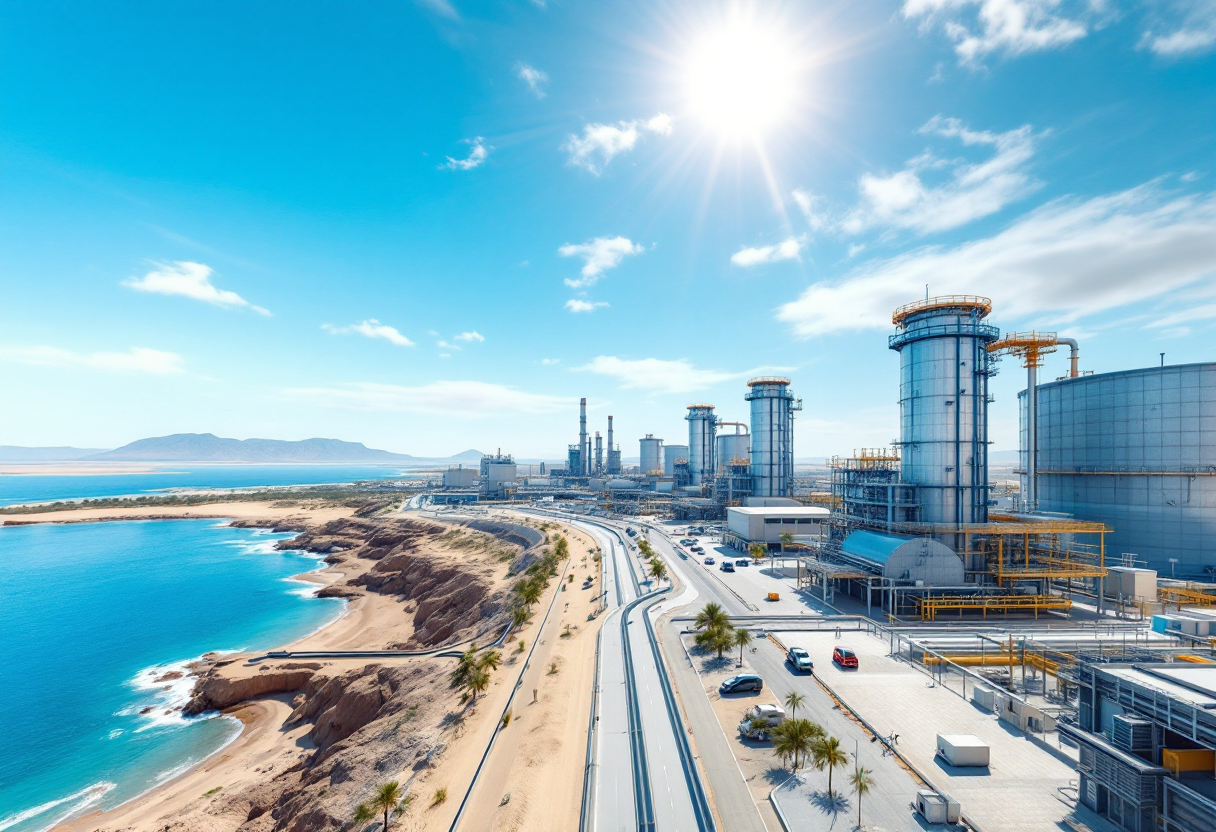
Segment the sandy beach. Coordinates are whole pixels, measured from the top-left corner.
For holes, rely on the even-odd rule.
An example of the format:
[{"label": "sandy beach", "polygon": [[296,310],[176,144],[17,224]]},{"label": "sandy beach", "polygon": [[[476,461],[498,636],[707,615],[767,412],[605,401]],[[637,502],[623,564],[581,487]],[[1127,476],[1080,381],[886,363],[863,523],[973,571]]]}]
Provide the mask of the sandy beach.
[{"label": "sandy beach", "polygon": [[256,521],[294,522],[318,524],[353,515],[354,508],[342,506],[323,506],[319,507],[285,506],[270,502],[234,501],[191,506],[96,508],[0,515],[0,525],[24,525],[36,523],[68,523],[152,519],[226,519]]},{"label": "sandy beach", "polygon": [[[577,576],[574,583],[554,581],[529,623],[511,637],[488,691],[471,706],[459,707],[456,694],[447,690],[446,679],[455,659],[393,658],[374,662],[380,673],[416,674],[433,692],[414,705],[420,724],[429,716],[442,728],[430,738],[429,766],[385,770],[379,779],[398,778],[416,799],[397,829],[445,830],[451,822],[491,736],[501,730],[486,769],[467,811],[476,828],[565,830],[578,820],[598,618],[588,622],[598,588],[599,570],[591,552],[595,544],[577,531],[563,529],[571,544],[571,559],[559,568]],[[302,695],[277,691],[240,702],[223,711],[244,723],[239,737],[198,766],[119,807],[103,813],[92,813],[56,828],[78,832],[135,832],[139,830],[205,830],[211,832],[275,828],[248,820],[251,810],[244,795],[289,778],[315,752],[313,721],[288,722]],[[368,592],[350,600],[343,615],[320,630],[285,647],[310,651],[377,649],[404,644],[413,636],[418,599],[402,602],[392,594]],[[285,520],[281,509],[247,502],[169,511],[165,516],[224,516],[252,520]],[[265,662],[249,665],[240,660],[223,669],[233,684],[255,684],[305,665],[299,662]],[[376,562],[359,560],[304,573],[297,578],[324,587],[345,586]],[[309,662],[304,672],[333,677],[366,675],[370,662],[351,658]],[[54,522],[129,518],[130,511],[55,512]],[[344,516],[339,508],[292,514],[291,518],[316,524]],[[511,723],[500,730],[499,718],[509,696],[519,686]],[[521,674],[526,653],[518,648],[521,640],[528,650],[538,641],[530,666]],[[439,789],[448,791],[446,801],[434,800]],[[593,588],[583,588],[586,576],[594,575]],[[496,580],[494,589],[506,587],[506,576]],[[153,513],[135,509],[140,517]]]}]

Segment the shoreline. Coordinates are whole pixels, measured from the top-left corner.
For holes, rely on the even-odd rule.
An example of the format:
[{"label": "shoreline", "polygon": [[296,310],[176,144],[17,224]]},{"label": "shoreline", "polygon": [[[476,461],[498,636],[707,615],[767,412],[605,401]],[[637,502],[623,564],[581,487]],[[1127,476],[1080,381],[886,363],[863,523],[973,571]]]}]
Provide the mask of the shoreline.
[{"label": "shoreline", "polygon": [[[72,814],[40,829],[87,832],[98,819],[141,814],[203,776],[225,775],[244,761],[255,738],[265,732],[274,735],[276,745],[279,730],[292,711],[291,696],[287,694],[273,694],[242,702],[213,714],[183,718],[195,721],[215,719],[234,720],[242,726],[231,737],[197,761],[180,765],[181,770],[113,806],[101,809],[84,806],[82,814]],[[317,597],[315,592],[342,579],[345,573],[324,562],[323,555],[299,551],[292,554],[314,558],[317,565],[282,580],[314,586],[314,593],[305,599],[342,601],[336,614],[307,633],[273,649],[289,649],[314,638],[332,637],[337,628],[367,597],[330,599]],[[211,666],[209,658],[248,651],[215,649],[191,658],[150,666],[141,670],[136,676],[158,672],[169,672],[174,665],[185,668],[185,678],[191,680],[191,686]],[[236,519],[228,515],[213,516],[188,515],[183,517],[171,516],[136,517],[104,517],[70,522],[90,522],[175,519],[227,519],[229,528]],[[306,731],[309,726],[301,725],[288,734]],[[135,818],[126,818],[126,822],[134,822]],[[252,533],[256,528],[244,527]]]}]

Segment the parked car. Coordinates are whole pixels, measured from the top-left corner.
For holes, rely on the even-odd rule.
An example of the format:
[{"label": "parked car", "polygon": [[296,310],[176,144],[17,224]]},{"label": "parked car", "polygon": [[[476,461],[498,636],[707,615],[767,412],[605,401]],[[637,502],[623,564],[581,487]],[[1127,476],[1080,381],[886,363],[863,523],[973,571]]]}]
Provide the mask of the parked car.
[{"label": "parked car", "polygon": [[703,547],[697,545],[693,545],[695,546],[690,547],[692,552],[699,554],[703,553],[704,551]]},{"label": "parked car", "polygon": [[735,572],[735,568],[732,562],[728,560],[724,560],[720,566],[720,570],[724,572]]},{"label": "parked car", "polygon": [[813,672],[813,662],[807,650],[800,647],[793,647],[788,651],[786,659],[788,663],[792,665],[794,669],[800,672]]},{"label": "parked car", "polygon": [[738,727],[739,733],[748,738],[763,741],[769,739],[772,731],[786,720],[786,712],[777,704],[760,704],[748,709]]},{"label": "parked car", "polygon": [[631,537],[636,535],[636,531],[631,527],[627,527],[626,531],[627,535],[631,536]]},{"label": "parked car", "polygon": [[735,565],[739,567],[746,567],[750,566],[751,562],[750,558],[740,558],[735,560]]},{"label": "parked car", "polygon": [[736,693],[747,691],[761,691],[763,687],[763,680],[759,675],[753,674],[741,674],[730,678],[726,680],[719,686],[719,694]]},{"label": "parked car", "polygon": [[833,652],[832,659],[834,663],[843,668],[852,668],[856,669],[859,665],[857,656],[851,649],[841,646],[836,646]]},{"label": "parked car", "polygon": [[715,558],[712,556],[706,556],[704,559],[704,564],[709,565],[715,565]]}]

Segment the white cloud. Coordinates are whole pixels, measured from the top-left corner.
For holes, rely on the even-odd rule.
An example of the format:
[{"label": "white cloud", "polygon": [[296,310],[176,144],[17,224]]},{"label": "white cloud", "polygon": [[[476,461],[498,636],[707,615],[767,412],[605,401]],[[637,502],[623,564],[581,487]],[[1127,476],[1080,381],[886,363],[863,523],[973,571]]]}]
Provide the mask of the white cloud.
[{"label": "white cloud", "polygon": [[556,358],[543,358],[540,363],[546,366],[556,365],[556,364],[560,363],[560,359]]},{"label": "white cloud", "polygon": [[1145,30],[1140,43],[1141,48],[1146,48],[1163,57],[1181,57],[1201,54],[1212,50],[1216,45],[1216,4],[1208,0],[1177,0],[1163,5],[1165,14],[1154,14],[1158,27]]},{"label": "white cloud", "polygon": [[901,11],[905,19],[920,19],[922,30],[930,29],[937,22],[954,45],[961,64],[975,65],[987,55],[995,53],[1017,55],[1065,46],[1087,35],[1089,23],[1104,6],[1102,2],[1062,2],[1058,0],[905,0]]},{"label": "white cloud", "polygon": [[[457,345],[451,343],[445,340],[439,340],[436,344],[440,349],[454,350],[458,351],[462,348]],[[446,357],[451,357],[449,356],[443,356]]]},{"label": "white cloud", "polygon": [[464,332],[456,336],[456,340],[468,342],[484,342],[485,338],[481,334],[474,330],[475,331]]},{"label": "white cloud", "polygon": [[375,319],[368,319],[350,326],[338,327],[327,323],[320,326],[323,330],[331,334],[358,334],[368,338],[385,340],[395,345],[404,347],[415,346],[413,342],[394,327],[381,323]]},{"label": "white cloud", "polygon": [[798,238],[790,237],[780,243],[761,247],[745,247],[731,256],[731,264],[742,267],[751,267],[756,265],[798,259],[801,251],[802,243]]},{"label": "white cloud", "polygon": [[608,302],[596,301],[595,302],[578,299],[570,299],[565,303],[565,308],[573,313],[585,313],[594,311],[595,309],[609,306]]},{"label": "white cloud", "polygon": [[175,353],[145,348],[132,348],[125,352],[111,352],[77,353],[69,350],[47,346],[15,347],[0,347],[0,361],[37,366],[65,368],[84,368],[109,372],[167,375],[183,372],[183,358]]},{"label": "white cloud", "polygon": [[648,119],[642,120],[619,121],[616,125],[593,123],[585,125],[582,135],[570,135],[562,148],[569,156],[568,162],[598,175],[614,157],[635,147],[642,132],[665,136],[673,132],[674,122],[670,115],[660,113]]},{"label": "white cloud", "polygon": [[569,398],[523,392],[511,387],[486,382],[453,380],[435,382],[413,387],[376,383],[354,383],[327,387],[293,388],[282,391],[287,398],[306,401],[343,409],[366,411],[412,412],[464,418],[492,417],[505,412],[536,414],[559,412],[571,407]]},{"label": "white cloud", "polygon": [[462,160],[446,156],[447,162],[439,167],[451,170],[470,170],[478,167],[484,163],[488,157],[489,153],[493,148],[486,144],[483,137],[475,137],[471,139],[465,139],[461,141],[471,146],[468,156]]},{"label": "white cloud", "polygon": [[805,190],[794,189],[791,195],[803,216],[809,228],[813,231],[817,231],[825,225],[825,220],[821,214],[815,210],[816,197]]},{"label": "white cloud", "polygon": [[788,371],[793,368],[760,368],[739,372],[727,372],[698,369],[685,359],[665,360],[651,358],[630,360],[611,356],[598,356],[585,365],[574,369],[580,372],[590,372],[615,378],[622,389],[642,389],[673,393],[686,393],[705,389],[727,381],[753,376],[766,372]]},{"label": "white cloud", "polygon": [[415,0],[419,5],[442,17],[452,20],[460,20],[459,14],[453,5],[447,0]]},{"label": "white cloud", "polygon": [[593,238],[581,244],[566,244],[557,249],[560,255],[566,257],[581,257],[584,261],[580,279],[566,279],[565,284],[573,288],[583,288],[593,286],[603,276],[604,272],[619,265],[625,257],[643,253],[646,248],[622,236],[612,238],[602,237]]},{"label": "white cloud", "polygon": [[[980,163],[941,159],[927,152],[911,160],[905,169],[888,176],[865,174],[859,180],[860,204],[841,222],[841,230],[854,235],[874,226],[884,226],[911,230],[923,234],[951,229],[992,214],[1036,189],[1039,184],[1024,170],[1034,155],[1035,136],[1029,126],[1002,133],[971,130],[958,120],[937,116],[920,129],[922,133],[959,140],[964,146],[992,148],[992,157]],[[925,184],[925,174],[939,170],[949,170],[949,178],[939,184]]]},{"label": "white cloud", "polygon": [[517,76],[526,83],[533,94],[538,98],[544,98],[546,94],[544,87],[548,82],[549,78],[547,73],[527,64],[520,63],[517,67]]},{"label": "white cloud", "polygon": [[247,308],[261,315],[270,316],[270,311],[252,304],[235,292],[219,289],[211,283],[212,269],[204,264],[188,261],[178,261],[171,263],[159,264],[141,278],[132,277],[122,281],[122,285],[139,291],[167,295],[181,296],[223,307]]},{"label": "white cloud", "polygon": [[891,310],[923,295],[927,283],[936,294],[975,294],[993,297],[996,321],[1024,320],[1031,316],[1052,316],[1060,322],[1128,304],[1147,301],[1216,274],[1216,194],[1180,196],[1163,193],[1156,183],[1085,201],[1058,199],[1028,214],[995,236],[953,247],[926,247],[895,258],[866,262],[840,281],[814,283],[797,299],[779,307],[777,318],[791,325],[797,336],[808,337],[846,330],[891,328]]}]

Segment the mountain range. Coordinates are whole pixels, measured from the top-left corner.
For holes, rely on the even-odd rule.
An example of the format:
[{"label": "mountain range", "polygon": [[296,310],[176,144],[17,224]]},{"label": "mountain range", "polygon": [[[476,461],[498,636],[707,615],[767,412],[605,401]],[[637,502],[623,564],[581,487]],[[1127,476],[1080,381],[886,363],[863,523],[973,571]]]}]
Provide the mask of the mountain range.
[{"label": "mountain range", "polygon": [[259,439],[237,440],[208,434],[180,434],[142,439],[116,449],[103,451],[69,448],[22,448],[14,446],[0,446],[0,460],[7,461],[170,462],[280,463],[316,463],[415,464],[478,463],[482,455],[478,450],[471,449],[452,456],[439,458],[419,457],[369,448],[360,443],[320,438],[297,441]]}]

